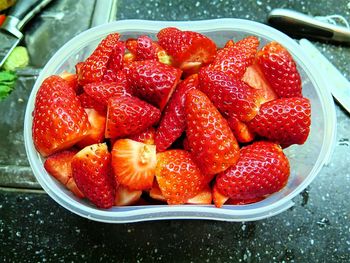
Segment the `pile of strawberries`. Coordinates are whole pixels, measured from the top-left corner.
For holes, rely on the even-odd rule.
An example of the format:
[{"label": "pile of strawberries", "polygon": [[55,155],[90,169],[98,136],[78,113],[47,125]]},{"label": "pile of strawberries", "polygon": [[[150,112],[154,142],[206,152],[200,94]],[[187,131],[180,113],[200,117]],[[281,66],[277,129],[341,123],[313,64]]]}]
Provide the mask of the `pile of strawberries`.
[{"label": "pile of strawberries", "polygon": [[169,27],[161,30],[157,35],[157,42],[146,36],[121,41],[118,33],[108,34],[86,60],[77,64],[75,74],[66,72],[46,78],[37,92],[33,114],[32,134],[36,149],[45,159],[44,168],[78,197],[87,199],[100,208],[136,204],[215,204],[218,208],[225,204],[246,204],[259,201],[284,187],[290,175],[289,162],[282,149],[294,144],[303,144],[308,137],[310,126],[310,101],[302,96],[301,78],[291,54],[277,42],[270,42],[260,49],[258,37],[250,36],[235,42],[231,39],[220,50],[211,39],[199,33]]}]

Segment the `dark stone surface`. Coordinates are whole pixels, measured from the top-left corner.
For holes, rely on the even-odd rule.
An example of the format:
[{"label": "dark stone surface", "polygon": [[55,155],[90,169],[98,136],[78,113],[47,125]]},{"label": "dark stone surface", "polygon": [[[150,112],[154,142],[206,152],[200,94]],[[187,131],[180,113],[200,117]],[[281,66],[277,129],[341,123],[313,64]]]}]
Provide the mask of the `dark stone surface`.
[{"label": "dark stone surface", "polygon": [[[233,223],[193,220],[162,221],[114,225],[95,222],[76,216],[58,205],[47,194],[30,191],[26,192],[0,188],[0,262],[167,262],[350,262],[350,205],[348,201],[350,189],[350,116],[337,106],[338,132],[334,154],[329,165],[323,168],[315,181],[300,195],[294,199],[295,206],[283,213],[274,217],[256,222],[242,223]],[[232,17],[249,19],[264,22],[269,11],[277,7],[291,8],[315,15],[340,14],[350,21],[350,7],[347,1],[258,1],[201,1],[171,0],[165,1],[119,0],[117,19],[184,20],[194,20],[224,17]],[[322,52],[349,78],[350,48],[322,43],[317,43]]]}]

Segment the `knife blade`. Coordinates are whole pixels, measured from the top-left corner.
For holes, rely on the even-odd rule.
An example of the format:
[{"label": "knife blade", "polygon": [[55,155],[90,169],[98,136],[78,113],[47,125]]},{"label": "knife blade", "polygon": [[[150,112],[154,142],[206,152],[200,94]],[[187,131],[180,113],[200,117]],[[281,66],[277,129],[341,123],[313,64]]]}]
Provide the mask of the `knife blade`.
[{"label": "knife blade", "polygon": [[21,30],[27,22],[44,8],[48,4],[53,0],[17,0],[16,4],[10,9],[7,17],[0,29],[0,67],[1,67],[13,49],[16,47],[23,37]]},{"label": "knife blade", "polygon": [[350,83],[336,67],[315,47],[311,42],[306,39],[300,39],[299,43],[303,49],[314,63],[315,63],[323,75],[326,82],[327,86],[335,99],[341,104],[346,111],[350,114]]}]

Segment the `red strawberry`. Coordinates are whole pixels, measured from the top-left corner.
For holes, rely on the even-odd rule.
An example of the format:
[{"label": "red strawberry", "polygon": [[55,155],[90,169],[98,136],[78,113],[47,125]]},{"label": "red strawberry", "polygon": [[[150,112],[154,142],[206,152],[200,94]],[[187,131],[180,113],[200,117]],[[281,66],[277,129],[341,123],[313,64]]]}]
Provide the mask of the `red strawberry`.
[{"label": "red strawberry", "polygon": [[65,80],[57,76],[52,76],[45,79],[37,93],[33,115],[33,124],[32,131],[34,144],[38,152],[45,157],[55,152],[69,148],[82,139],[87,135],[90,125],[88,121],[88,117],[80,103],[75,93]]},{"label": "red strawberry", "polygon": [[44,167],[48,173],[54,177],[64,185],[74,194],[79,198],[83,198],[84,194],[79,190],[73,178],[71,164],[72,159],[77,152],[77,150],[67,150],[65,151],[59,152],[52,155],[47,158],[44,163]]},{"label": "red strawberry", "polygon": [[271,86],[280,98],[286,97],[302,97],[301,77],[297,69],[296,63],[291,55],[283,46],[276,42],[269,42],[257,55],[257,60],[266,78],[269,82]]},{"label": "red strawberry", "polygon": [[112,52],[109,61],[108,59],[107,69],[111,70],[114,72],[116,72],[122,69],[123,65],[123,61],[125,50],[125,43],[120,41],[118,41],[114,48]]},{"label": "red strawberry", "polygon": [[137,39],[137,45],[136,54],[137,60],[149,60],[147,59],[153,60],[158,60],[156,47],[153,42],[152,39],[147,36],[139,36]]},{"label": "red strawberry", "polygon": [[239,155],[239,147],[235,138],[226,121],[207,97],[200,90],[191,90],[186,95],[185,107],[187,128],[186,133],[188,140],[188,145],[191,150],[191,153],[194,159],[204,174],[209,175],[213,175],[225,170],[229,167],[237,162]]},{"label": "red strawberry", "polygon": [[89,145],[100,143],[102,143],[104,140],[105,129],[106,117],[97,111],[93,109],[85,109],[86,113],[87,113],[89,122],[91,126],[91,127],[88,132],[87,136],[77,143],[78,148],[83,148]]},{"label": "red strawberry", "polygon": [[142,191],[138,190],[131,190],[121,185],[118,188],[117,186],[115,197],[115,201],[114,205],[117,206],[123,206],[132,205],[139,201],[140,198],[142,194]]},{"label": "red strawberry", "polygon": [[112,82],[108,83],[104,82],[94,82],[96,83],[91,83],[84,86],[84,91],[95,101],[100,104],[101,104],[102,109],[103,107],[105,112],[108,104],[108,100],[112,97],[132,96],[131,95],[132,91],[131,89],[126,82]]},{"label": "red strawberry", "polygon": [[157,165],[155,174],[160,189],[168,204],[183,204],[190,198],[194,197],[205,188],[208,182],[208,178],[204,175],[193,161],[189,153],[183,150],[170,150],[157,154]]},{"label": "red strawberry", "polygon": [[106,126],[105,137],[108,138],[118,138],[136,134],[141,132],[158,122],[161,114],[159,110],[151,105],[135,97],[112,97],[109,101],[108,106]]},{"label": "red strawberry", "polygon": [[81,76],[81,70],[84,64],[84,62],[78,62],[75,66],[75,67],[77,78],[80,74]]},{"label": "red strawberry", "polygon": [[216,207],[221,208],[229,199],[230,198],[226,196],[219,192],[218,188],[217,190],[217,185],[214,185],[212,191],[212,193],[213,201]]},{"label": "red strawberry", "polygon": [[59,76],[65,80],[66,80],[69,86],[73,89],[75,93],[78,93],[79,91],[79,87],[77,77],[77,75],[75,74],[70,73],[66,71],[63,71]]},{"label": "red strawberry", "polygon": [[155,169],[157,160],[156,159],[156,147],[153,145],[149,145],[138,142],[128,139],[120,139],[115,142],[113,146],[112,155],[112,165],[115,177],[118,182],[122,185],[127,187],[132,190],[138,190],[151,189],[153,182]]},{"label": "red strawberry", "polygon": [[137,95],[143,99],[157,107],[161,110],[164,108],[172,94],[181,76],[181,70],[164,64],[157,61],[149,60],[143,61],[136,61],[128,65],[124,68],[127,78],[131,86],[137,91]]},{"label": "red strawberry", "polygon": [[196,205],[203,204],[201,205],[207,204],[211,204],[212,202],[212,195],[211,190],[209,186],[206,186],[204,189],[195,196],[191,198],[186,201],[187,204],[198,204]]},{"label": "red strawberry", "polygon": [[156,134],[156,141],[157,151],[164,151],[185,131],[186,125],[184,105],[185,103],[185,96],[188,91],[194,89],[198,86],[198,75],[192,75],[186,79],[179,84],[170,100],[165,109],[158,128]]},{"label": "red strawberry", "polygon": [[265,103],[261,106],[259,114],[254,119],[248,123],[249,127],[258,134],[270,140],[281,144],[285,147],[294,144],[303,144],[306,140],[310,131],[311,119],[310,120],[311,112],[311,108],[309,100],[306,98],[283,98]]},{"label": "red strawberry", "polygon": [[232,116],[228,118],[227,117],[227,122],[230,128],[238,142],[242,143],[246,143],[250,142],[254,140],[255,136],[254,132],[244,123],[238,120],[236,117]]},{"label": "red strawberry", "polygon": [[262,197],[278,191],[286,185],[290,172],[290,168],[288,160],[279,145],[265,141],[260,141],[252,144],[241,149],[239,160],[236,165],[232,166],[224,172],[219,174],[216,178],[215,184],[219,192],[224,196],[230,197],[232,199],[240,199],[244,200]]},{"label": "red strawberry", "polygon": [[106,107],[92,98],[92,97],[87,94],[87,93],[84,92],[79,95],[78,94],[78,98],[80,102],[82,107],[86,109],[94,109],[99,112],[104,113],[105,113],[106,109]]},{"label": "red strawberry", "polygon": [[128,38],[130,39],[127,39],[125,43],[126,47],[130,53],[134,54],[136,57],[138,47],[138,43],[137,39],[132,38]]},{"label": "red strawberry", "polygon": [[164,196],[161,191],[157,182],[157,180],[154,180],[154,182],[151,189],[149,193],[150,197],[154,199],[159,201],[166,202],[166,200]]},{"label": "red strawberry", "polygon": [[199,74],[199,89],[204,92],[223,115],[227,117],[234,116],[240,120],[245,122],[251,120],[258,112],[260,106],[260,102],[264,100],[259,91],[250,87],[242,81],[227,75],[224,72],[214,71],[208,68],[202,68]]},{"label": "red strawberry", "polygon": [[260,66],[256,63],[254,63],[246,69],[245,73],[242,78],[242,82],[243,81],[251,87],[260,91],[260,92],[264,98],[264,102],[270,101],[278,98],[277,94],[274,91],[266,79],[260,68]]},{"label": "red strawberry", "polygon": [[141,142],[145,144],[149,144],[154,145],[155,143],[155,135],[156,133],[154,128],[152,127],[150,127],[145,130],[137,134],[133,135],[132,135],[128,138],[131,139],[135,141]]},{"label": "red strawberry", "polygon": [[101,41],[101,42],[98,46],[88,58],[84,62],[79,70],[78,75],[78,83],[83,86],[89,83],[102,81],[106,70],[107,70],[107,66],[111,56],[114,50],[117,46],[119,42],[118,41],[120,36],[117,32],[109,35]]},{"label": "red strawberry", "polygon": [[188,68],[188,63],[198,62],[202,64],[208,64],[213,61],[214,57],[216,53],[216,44],[209,38],[200,33],[189,31],[182,31],[176,28],[172,27],[162,29],[157,35],[159,45],[164,48],[167,53],[173,57],[176,66],[182,68],[186,66],[186,63]]},{"label": "red strawberry", "polygon": [[258,48],[259,44],[259,40],[253,36],[249,36],[239,41],[232,46],[234,47],[227,47],[219,51],[213,63],[209,66],[212,70],[221,71],[238,79],[242,77],[247,67],[252,64],[254,58]]},{"label": "red strawberry", "polygon": [[111,175],[111,157],[106,144],[94,144],[86,147],[80,151],[74,156],[71,164],[73,177],[78,187],[89,200],[99,208],[109,208],[113,206],[115,199],[115,191],[116,183]]}]

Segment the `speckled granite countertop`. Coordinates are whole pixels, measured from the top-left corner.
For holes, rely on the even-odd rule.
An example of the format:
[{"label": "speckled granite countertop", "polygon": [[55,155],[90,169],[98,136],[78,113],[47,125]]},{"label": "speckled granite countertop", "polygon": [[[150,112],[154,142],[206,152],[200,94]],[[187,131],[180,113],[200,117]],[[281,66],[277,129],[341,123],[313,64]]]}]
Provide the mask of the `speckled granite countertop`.
[{"label": "speckled granite countertop", "polygon": [[[0,262],[163,262],[350,262],[350,205],[349,201],[350,183],[350,116],[337,105],[338,132],[333,156],[330,164],[322,169],[316,180],[301,194],[294,199],[296,205],[287,211],[274,217],[256,222],[242,223],[233,223],[193,220],[171,221],[162,221],[115,225],[99,223],[78,217],[58,205],[47,195],[38,190],[22,191],[16,189],[0,188]],[[290,8],[314,15],[341,14],[350,22],[350,2],[346,0],[336,1],[317,0],[307,1],[218,1],[206,1],[170,0],[166,1],[118,0],[117,19],[184,20],[195,20],[225,17],[245,18],[265,23],[267,13],[274,8],[281,7]],[[350,79],[350,48],[328,44],[315,43],[321,50],[342,72],[346,77]]]}]

